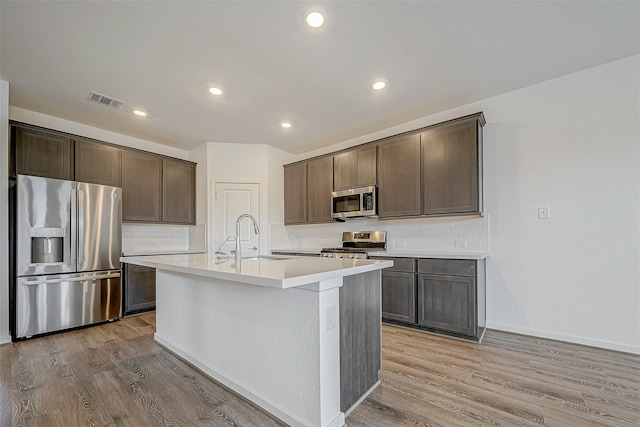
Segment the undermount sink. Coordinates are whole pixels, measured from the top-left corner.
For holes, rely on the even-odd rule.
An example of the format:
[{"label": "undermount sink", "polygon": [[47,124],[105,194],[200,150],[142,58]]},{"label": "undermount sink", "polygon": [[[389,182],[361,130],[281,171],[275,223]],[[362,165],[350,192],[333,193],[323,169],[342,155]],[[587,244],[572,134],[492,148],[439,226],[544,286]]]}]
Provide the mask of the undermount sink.
[{"label": "undermount sink", "polygon": [[256,257],[252,257],[242,258],[242,260],[249,260],[268,261],[279,261],[288,260],[292,258],[280,257],[262,256],[258,256]]}]

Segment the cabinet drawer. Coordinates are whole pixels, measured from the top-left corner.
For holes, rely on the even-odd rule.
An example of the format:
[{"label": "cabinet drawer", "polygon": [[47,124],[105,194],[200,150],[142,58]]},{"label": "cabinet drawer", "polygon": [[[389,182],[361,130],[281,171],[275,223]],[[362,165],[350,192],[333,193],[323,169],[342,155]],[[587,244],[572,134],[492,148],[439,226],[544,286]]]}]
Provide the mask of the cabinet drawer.
[{"label": "cabinet drawer", "polygon": [[[411,258],[385,258],[385,260],[393,261],[394,265],[385,269],[385,271],[392,271],[411,272],[415,272],[415,259]],[[378,258],[372,258],[375,259],[380,259]]]},{"label": "cabinet drawer", "polygon": [[418,273],[425,273],[445,275],[468,276],[472,277],[476,275],[476,260],[462,260],[440,259],[418,259]]}]

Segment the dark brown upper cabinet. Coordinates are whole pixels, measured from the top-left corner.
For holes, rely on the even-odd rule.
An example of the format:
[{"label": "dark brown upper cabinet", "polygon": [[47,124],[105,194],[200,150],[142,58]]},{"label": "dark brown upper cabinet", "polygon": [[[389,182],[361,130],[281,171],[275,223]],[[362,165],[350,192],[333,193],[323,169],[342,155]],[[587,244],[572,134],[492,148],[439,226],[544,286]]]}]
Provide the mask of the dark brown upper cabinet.
[{"label": "dark brown upper cabinet", "polygon": [[410,216],[416,216],[421,214],[420,161],[420,134],[410,134],[390,138],[378,144],[378,214],[380,218]]},{"label": "dark brown upper cabinet", "polygon": [[376,145],[371,145],[365,147],[338,154],[333,157],[333,167],[334,191],[342,190],[359,187],[376,185],[377,181],[377,149]]},{"label": "dark brown upper cabinet", "polygon": [[333,190],[333,157],[325,157],[307,162],[307,222],[328,222],[332,221],[331,215],[332,211],[332,205],[331,194]]},{"label": "dark brown upper cabinet", "polygon": [[161,222],[162,188],[162,157],[149,153],[130,150],[123,150],[122,155],[122,215],[123,221]]},{"label": "dark brown upper cabinet", "polygon": [[[378,185],[378,218],[396,218],[425,216],[482,214],[483,205],[482,158],[482,128],[485,124],[484,114],[480,112],[362,145],[352,149],[290,165],[285,165],[285,224],[330,221],[331,200],[325,197],[326,187],[332,177],[334,191],[370,185]],[[326,159],[332,159],[333,163],[329,165]]]},{"label": "dark brown upper cabinet", "polygon": [[297,163],[299,164],[287,165],[284,168],[284,220],[285,224],[296,224],[305,223],[307,219],[307,163]]},{"label": "dark brown upper cabinet", "polygon": [[20,174],[67,180],[74,180],[73,155],[73,141],[69,137],[32,129],[12,126],[12,147],[15,154],[15,170],[10,163],[10,175]]},{"label": "dark brown upper cabinet", "polygon": [[304,162],[284,166],[284,208],[285,224],[296,224],[326,222],[332,221],[331,214],[331,193],[333,189],[333,157],[324,157]]},{"label": "dark brown upper cabinet", "polygon": [[122,187],[122,150],[109,145],[91,141],[79,140],[75,139],[75,162],[76,180],[78,181],[118,187]]},{"label": "dark brown upper cabinet", "polygon": [[162,161],[162,218],[163,222],[195,224],[195,193],[196,189],[195,176],[195,171],[196,165],[190,162],[165,158]]},{"label": "dark brown upper cabinet", "polygon": [[481,161],[480,157],[481,149],[481,127],[484,123],[484,119],[477,115],[431,128],[421,135],[423,214],[430,215],[481,213]]}]

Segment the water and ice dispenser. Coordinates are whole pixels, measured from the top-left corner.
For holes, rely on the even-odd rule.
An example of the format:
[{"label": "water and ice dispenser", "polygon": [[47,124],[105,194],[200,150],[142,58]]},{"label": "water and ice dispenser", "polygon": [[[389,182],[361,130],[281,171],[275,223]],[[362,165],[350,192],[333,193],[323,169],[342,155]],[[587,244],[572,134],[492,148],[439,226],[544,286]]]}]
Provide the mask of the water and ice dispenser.
[{"label": "water and ice dispenser", "polygon": [[55,228],[35,227],[30,229],[31,245],[31,264],[54,264],[64,262],[64,250],[65,228]]}]

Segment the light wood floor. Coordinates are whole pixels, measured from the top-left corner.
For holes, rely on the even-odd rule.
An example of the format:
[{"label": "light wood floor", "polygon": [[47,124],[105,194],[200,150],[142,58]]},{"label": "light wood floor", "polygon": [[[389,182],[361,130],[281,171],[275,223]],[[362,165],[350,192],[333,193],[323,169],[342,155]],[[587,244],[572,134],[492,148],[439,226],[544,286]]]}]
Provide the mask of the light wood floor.
[{"label": "light wood floor", "polygon": [[[350,426],[640,426],[640,356],[631,355],[492,331],[488,332],[481,346],[385,325],[383,329],[383,368],[380,375],[382,383],[346,420]],[[156,316],[152,313],[94,327],[0,347],[0,426],[136,426],[278,426],[282,424],[232,392],[210,380],[157,345],[152,340]]]}]

